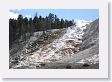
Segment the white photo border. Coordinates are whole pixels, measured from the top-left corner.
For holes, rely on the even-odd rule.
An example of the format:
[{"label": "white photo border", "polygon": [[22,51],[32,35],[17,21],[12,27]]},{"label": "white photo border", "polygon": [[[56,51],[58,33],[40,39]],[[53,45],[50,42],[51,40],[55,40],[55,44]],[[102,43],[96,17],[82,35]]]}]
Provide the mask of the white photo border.
[{"label": "white photo border", "polygon": [[[1,46],[0,53],[0,66],[1,64],[0,76],[4,78],[108,78],[108,2],[105,0],[3,0],[1,6],[0,11],[2,8],[2,12],[0,16],[1,19],[0,19],[2,30],[0,30],[0,38],[1,36],[0,45]],[[9,69],[9,16],[9,9],[99,9],[99,69]]]}]

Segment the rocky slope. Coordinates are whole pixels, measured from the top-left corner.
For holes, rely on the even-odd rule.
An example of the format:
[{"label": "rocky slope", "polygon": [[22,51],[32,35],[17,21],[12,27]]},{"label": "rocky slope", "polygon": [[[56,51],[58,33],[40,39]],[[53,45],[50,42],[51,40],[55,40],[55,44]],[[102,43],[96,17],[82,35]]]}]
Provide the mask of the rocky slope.
[{"label": "rocky slope", "polygon": [[[14,52],[14,48],[10,49],[10,68],[21,69],[40,69],[38,68],[45,69],[58,69],[71,68],[82,69],[86,67],[87,69],[89,68],[94,69],[99,67],[99,29],[99,21],[98,19],[92,22],[88,21],[78,21],[76,26],[72,26],[65,29],[52,30],[48,31],[47,32],[43,37],[42,32],[37,32],[26,41],[25,44],[19,43],[23,46],[20,50],[12,54],[12,52]],[[15,62],[15,56],[17,61]],[[46,36],[48,38],[45,40]],[[13,60],[14,62],[12,62]]]},{"label": "rocky slope", "polygon": [[82,42],[79,47],[81,49],[79,50],[85,52],[85,50],[89,50],[88,56],[89,54],[93,55],[89,57],[82,60],[81,61],[85,62],[83,61],[87,62],[88,61],[90,63],[95,63],[93,64],[98,63],[99,63],[99,19],[96,20],[89,25],[87,27],[83,36],[83,38]]}]

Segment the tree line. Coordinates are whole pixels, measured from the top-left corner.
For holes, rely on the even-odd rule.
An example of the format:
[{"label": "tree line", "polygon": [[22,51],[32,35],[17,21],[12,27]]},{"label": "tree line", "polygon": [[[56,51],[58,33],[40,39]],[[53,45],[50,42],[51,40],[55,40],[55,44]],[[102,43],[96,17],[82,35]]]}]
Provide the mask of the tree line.
[{"label": "tree line", "polygon": [[29,18],[25,17],[25,19],[22,15],[18,15],[18,18],[16,19],[11,19],[10,17],[9,22],[9,42],[10,46],[15,40],[17,40],[22,36],[24,36],[24,39],[28,34],[31,35],[33,34],[33,32],[41,31],[45,31],[51,29],[59,29],[68,27],[75,24],[73,21],[74,20],[65,20],[62,18],[60,19],[55,15],[51,13],[49,13],[49,15],[45,17],[35,15],[34,18]]}]

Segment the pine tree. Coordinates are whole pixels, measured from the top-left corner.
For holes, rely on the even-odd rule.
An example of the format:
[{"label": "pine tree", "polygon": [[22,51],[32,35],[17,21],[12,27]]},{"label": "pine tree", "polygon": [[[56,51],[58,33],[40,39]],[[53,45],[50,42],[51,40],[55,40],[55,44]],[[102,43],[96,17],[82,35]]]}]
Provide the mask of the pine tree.
[{"label": "pine tree", "polygon": [[33,21],[31,17],[29,20],[30,30],[30,34],[32,35],[34,31]]},{"label": "pine tree", "polygon": [[64,28],[64,21],[65,20],[61,19],[60,26],[60,28]]},{"label": "pine tree", "polygon": [[23,20],[23,16],[21,15],[19,15],[17,21],[18,19],[17,24],[18,30],[19,34],[18,32],[18,37],[22,36],[23,33],[22,32]]},{"label": "pine tree", "polygon": [[39,31],[43,31],[43,35],[46,35],[46,30],[53,29],[60,29],[68,27],[72,25],[76,25],[75,24],[73,20],[67,20],[61,19],[61,20],[55,15],[51,13],[49,13],[49,15],[45,17],[39,16],[38,18],[37,14],[38,13],[36,13],[34,18],[27,19],[29,18],[25,17],[24,19],[22,15],[19,15],[17,19],[9,19],[9,44],[12,45],[12,43],[16,41],[17,43],[19,39],[24,36],[25,39],[27,39],[27,34],[33,35],[32,34],[34,33],[32,32]]},{"label": "pine tree", "polygon": [[52,29],[54,27],[51,27],[51,24],[54,23],[54,14],[50,13],[48,17],[48,23],[49,29]]}]

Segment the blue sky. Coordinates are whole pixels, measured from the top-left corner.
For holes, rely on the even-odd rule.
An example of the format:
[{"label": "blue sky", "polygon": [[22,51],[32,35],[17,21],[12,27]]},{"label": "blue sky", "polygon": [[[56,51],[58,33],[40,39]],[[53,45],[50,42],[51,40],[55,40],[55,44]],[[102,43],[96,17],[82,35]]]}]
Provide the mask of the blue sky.
[{"label": "blue sky", "polygon": [[24,16],[25,18],[25,16],[28,17],[34,17],[37,12],[38,17],[39,16],[41,15],[43,17],[48,16],[49,13],[52,13],[57,15],[59,19],[60,18],[71,20],[73,19],[76,20],[74,19],[87,20],[94,20],[98,18],[99,16],[99,10],[95,9],[20,9],[22,10],[12,9],[14,10],[9,10],[9,12],[10,12],[17,15],[20,14]]}]

